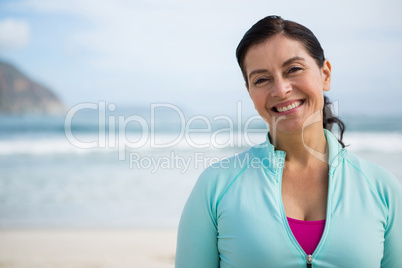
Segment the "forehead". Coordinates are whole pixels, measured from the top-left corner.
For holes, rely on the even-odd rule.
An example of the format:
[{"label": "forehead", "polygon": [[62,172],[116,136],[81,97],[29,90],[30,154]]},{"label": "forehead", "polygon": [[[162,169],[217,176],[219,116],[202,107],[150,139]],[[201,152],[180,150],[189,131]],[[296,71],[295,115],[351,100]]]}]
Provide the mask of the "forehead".
[{"label": "forehead", "polygon": [[299,41],[291,39],[282,35],[277,35],[270,38],[262,43],[251,46],[248,50],[245,56],[244,63],[247,72],[249,72],[251,68],[272,68],[279,65],[280,66],[287,60],[297,56],[305,58],[307,60],[313,60],[304,47],[304,45]]}]

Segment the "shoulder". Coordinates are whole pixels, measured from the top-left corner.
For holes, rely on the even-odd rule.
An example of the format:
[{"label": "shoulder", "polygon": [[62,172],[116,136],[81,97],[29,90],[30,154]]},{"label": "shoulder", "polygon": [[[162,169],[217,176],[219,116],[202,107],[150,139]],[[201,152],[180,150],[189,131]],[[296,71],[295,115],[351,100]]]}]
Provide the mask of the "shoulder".
[{"label": "shoulder", "polygon": [[245,170],[252,160],[252,156],[249,149],[241,153],[235,155],[231,157],[223,159],[211,165],[204,170],[199,177],[196,184],[197,185],[209,188],[209,189],[214,188],[223,188],[226,186],[241,173]]},{"label": "shoulder", "polygon": [[385,183],[389,183],[393,185],[400,185],[400,184],[398,180],[393,174],[381,166],[377,164],[373,163],[355,155],[354,153],[348,152],[347,156],[347,160],[352,167],[357,170],[361,173],[366,177],[372,180],[379,180]]},{"label": "shoulder", "polygon": [[346,159],[349,165],[349,168],[354,169],[362,175],[373,190],[377,192],[384,203],[389,203],[393,199],[401,199],[402,202],[402,185],[396,177],[390,172],[381,166],[361,158],[357,156],[350,152],[348,152]]},{"label": "shoulder", "polygon": [[194,211],[206,211],[216,226],[217,220],[216,210],[219,202],[221,200],[225,193],[236,179],[248,165],[251,160],[250,151],[248,150],[225,159],[211,165],[203,171],[196,182],[186,203],[185,209],[189,214],[193,215]]}]

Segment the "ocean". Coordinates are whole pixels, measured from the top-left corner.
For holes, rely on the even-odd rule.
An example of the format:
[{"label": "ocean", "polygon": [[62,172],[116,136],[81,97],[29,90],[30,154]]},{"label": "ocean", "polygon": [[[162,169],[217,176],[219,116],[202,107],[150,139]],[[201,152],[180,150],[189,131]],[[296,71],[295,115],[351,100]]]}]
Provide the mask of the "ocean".
[{"label": "ocean", "polygon": [[[0,228],[134,228],[138,227],[159,228],[175,228],[188,195],[202,170],[212,163],[241,152],[265,140],[266,126],[257,115],[231,117],[226,115],[207,116],[186,114],[171,107],[164,107],[157,116],[148,110],[127,111],[116,113],[115,107],[89,107],[64,116],[0,116]],[[399,165],[402,158],[402,117],[384,117],[344,116],[347,128],[344,139],[349,150],[370,161],[381,165],[393,173],[402,183],[402,170]]]}]

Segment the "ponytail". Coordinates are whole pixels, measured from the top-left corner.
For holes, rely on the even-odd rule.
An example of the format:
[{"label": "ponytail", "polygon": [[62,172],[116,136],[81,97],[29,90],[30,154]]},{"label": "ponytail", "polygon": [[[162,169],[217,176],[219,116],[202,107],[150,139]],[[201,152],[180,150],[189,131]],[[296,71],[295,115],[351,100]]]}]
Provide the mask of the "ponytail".
[{"label": "ponytail", "polygon": [[323,120],[323,128],[328,130],[331,131],[333,124],[337,124],[339,128],[340,134],[338,141],[342,146],[342,148],[346,147],[342,140],[345,129],[345,124],[337,117],[333,115],[331,108],[331,104],[332,104],[327,96],[324,96]]}]

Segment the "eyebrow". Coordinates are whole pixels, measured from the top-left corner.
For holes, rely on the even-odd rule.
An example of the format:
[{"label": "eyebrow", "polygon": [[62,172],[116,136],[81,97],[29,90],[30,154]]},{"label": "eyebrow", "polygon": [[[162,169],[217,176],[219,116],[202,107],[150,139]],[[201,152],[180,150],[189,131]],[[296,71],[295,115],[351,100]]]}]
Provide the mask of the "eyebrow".
[{"label": "eyebrow", "polygon": [[265,69],[256,69],[258,70],[254,70],[249,74],[249,78],[250,78],[255,74],[264,73],[268,71]]},{"label": "eyebrow", "polygon": [[[298,60],[305,61],[305,59],[304,58],[299,56],[294,56],[296,57],[293,57],[285,61],[282,65],[282,67],[284,67],[292,63],[293,62]],[[252,75],[260,73],[264,73],[268,71],[267,69],[259,69],[255,70],[254,69],[251,73],[250,71],[249,78],[253,77],[252,76]]]},{"label": "eyebrow", "polygon": [[295,57],[289,59],[285,61],[282,65],[282,67],[284,67],[288,65],[293,62],[298,60],[305,61],[305,59],[304,58],[299,56],[295,56]]}]

